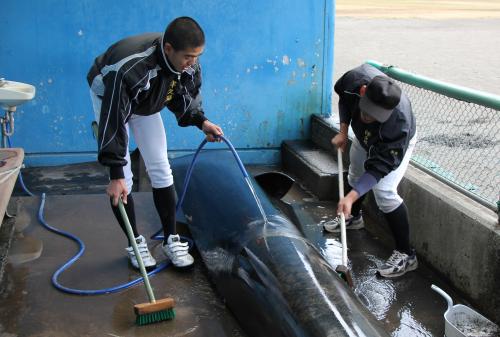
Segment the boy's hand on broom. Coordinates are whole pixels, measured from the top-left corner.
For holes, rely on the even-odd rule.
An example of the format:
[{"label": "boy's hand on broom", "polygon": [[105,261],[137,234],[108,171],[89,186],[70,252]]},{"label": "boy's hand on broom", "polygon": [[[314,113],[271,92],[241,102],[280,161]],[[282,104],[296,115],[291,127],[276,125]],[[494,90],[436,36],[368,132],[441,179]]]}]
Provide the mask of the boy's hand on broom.
[{"label": "boy's hand on broom", "polygon": [[348,142],[348,131],[349,125],[346,123],[340,123],[340,129],[337,135],[331,139],[331,143],[336,149],[340,149],[343,153],[346,150]]},{"label": "boy's hand on broom", "polygon": [[346,134],[340,133],[339,132],[336,136],[331,139],[331,143],[335,148],[336,149],[341,149],[342,152],[345,152],[348,142],[348,138]]},{"label": "boy's hand on broom", "polygon": [[346,219],[351,215],[351,211],[353,203],[358,199],[358,194],[355,190],[351,190],[345,197],[340,199],[337,206],[337,214],[340,215],[340,213],[343,213]]},{"label": "boy's hand on broom", "polygon": [[113,206],[118,206],[118,201],[120,197],[125,205],[126,203],[127,205],[127,200],[128,190],[126,184],[125,179],[112,179],[108,185],[106,191],[108,196],[111,198]]}]

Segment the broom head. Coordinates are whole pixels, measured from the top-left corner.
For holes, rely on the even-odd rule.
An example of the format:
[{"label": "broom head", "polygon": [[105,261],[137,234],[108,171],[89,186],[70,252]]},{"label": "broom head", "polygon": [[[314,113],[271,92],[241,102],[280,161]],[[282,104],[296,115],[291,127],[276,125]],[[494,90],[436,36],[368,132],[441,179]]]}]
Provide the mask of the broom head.
[{"label": "broom head", "polygon": [[166,298],[164,299],[158,300],[153,303],[146,303],[138,304],[134,306],[134,310],[136,315],[136,325],[144,325],[173,319],[175,317],[175,313],[174,309],[175,303],[174,299],[170,298]]}]

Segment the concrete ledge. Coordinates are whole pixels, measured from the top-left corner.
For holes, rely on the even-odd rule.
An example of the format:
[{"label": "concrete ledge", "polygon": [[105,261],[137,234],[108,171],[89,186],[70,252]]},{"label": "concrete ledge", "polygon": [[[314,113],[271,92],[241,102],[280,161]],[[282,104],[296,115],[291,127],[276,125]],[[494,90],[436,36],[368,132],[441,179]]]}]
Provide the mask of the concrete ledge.
[{"label": "concrete ledge", "polygon": [[400,194],[408,205],[411,227],[411,240],[418,253],[422,257],[438,270],[458,289],[466,294],[471,303],[496,322],[500,322],[500,289],[497,284],[500,277],[500,229],[497,224],[497,214],[420,170],[410,166],[404,179],[400,185]]},{"label": "concrete ledge", "polygon": [[[410,221],[410,239],[417,252],[418,256],[434,268],[476,308],[484,315],[496,322],[500,322],[500,290],[497,284],[500,277],[500,230],[496,213],[485,207],[417,168],[410,165],[398,189],[408,208]],[[382,213],[378,210],[372,193],[370,192],[363,206],[366,228],[389,245],[393,246],[393,240]]]}]

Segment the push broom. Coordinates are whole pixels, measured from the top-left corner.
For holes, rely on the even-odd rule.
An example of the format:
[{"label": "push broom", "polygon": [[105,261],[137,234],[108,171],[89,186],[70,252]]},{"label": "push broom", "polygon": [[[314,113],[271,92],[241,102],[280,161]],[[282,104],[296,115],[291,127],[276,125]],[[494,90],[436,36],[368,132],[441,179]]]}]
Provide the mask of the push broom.
[{"label": "push broom", "polygon": [[[352,289],[353,283],[351,273],[348,267],[347,246],[346,229],[345,216],[343,212],[339,213],[340,223],[341,240],[342,248],[342,263],[336,267],[336,271],[348,284]],[[342,151],[339,147],[337,150],[338,176],[339,200],[341,200],[344,196],[343,168]]]},{"label": "push broom", "polygon": [[118,207],[125,224],[125,226],[129,240],[132,246],[141,272],[149,299],[149,303],[143,303],[134,305],[134,309],[136,316],[136,325],[144,325],[148,324],[172,319],[175,317],[175,313],[174,309],[175,303],[173,298],[167,298],[159,300],[155,299],[143,261],[138,249],[130,223],[121,199],[120,197]]}]

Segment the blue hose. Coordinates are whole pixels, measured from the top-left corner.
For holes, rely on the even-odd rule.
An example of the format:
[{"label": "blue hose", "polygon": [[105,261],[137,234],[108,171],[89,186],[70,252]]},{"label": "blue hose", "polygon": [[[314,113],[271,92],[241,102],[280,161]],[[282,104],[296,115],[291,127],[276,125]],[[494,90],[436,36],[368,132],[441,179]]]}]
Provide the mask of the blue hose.
[{"label": "blue hose", "polygon": [[[63,271],[64,271],[83,255],[85,248],[84,242],[77,237],[69,233],[51,226],[47,224],[43,216],[43,211],[45,203],[45,193],[42,193],[40,207],[38,213],[38,219],[45,228],[55,233],[66,237],[76,242],[80,248],[77,254],[75,255],[54,273],[52,277],[52,282],[55,287],[60,290],[67,293],[79,295],[98,295],[112,293],[126,289],[143,281],[142,277],[136,279],[130,282],[117,286],[105,289],[91,290],[84,290],[69,288],[62,285],[58,282],[58,278]],[[170,263],[164,262],[152,271],[148,273],[149,277],[167,268]]]},{"label": "blue hose", "polygon": [[[36,196],[30,191],[29,191],[24,182],[22,176],[21,170],[19,170],[18,177],[18,179],[24,192],[30,196]],[[11,141],[9,136],[7,136],[8,147],[11,148],[12,148]],[[10,128],[7,124],[7,131],[10,131]]]},{"label": "blue hose", "polygon": [[[60,274],[68,268],[82,256],[85,250],[85,243],[77,237],[69,233],[51,226],[45,221],[43,214],[46,193],[42,193],[41,197],[41,201],[38,213],[38,220],[45,228],[57,234],[61,235],[74,241],[79,245],[79,251],[53,274],[52,279],[52,283],[54,287],[63,292],[78,295],[97,295],[113,293],[129,288],[143,281],[142,276],[127,283],[113,287],[103,289],[91,290],[84,290],[71,288],[61,285],[58,281]],[[176,213],[179,209],[183,202],[194,166],[199,153],[207,142],[205,138],[201,143],[195,153],[192,161],[188,169],[185,179],[182,193],[176,206]],[[245,178],[248,178],[249,176],[234,147],[224,136],[219,137],[226,143],[233,154]],[[167,268],[171,263],[165,262],[157,266],[155,269],[148,273],[149,277]],[[31,196],[35,196],[26,187],[19,172],[19,180],[24,191]],[[159,240],[163,240],[164,236],[158,234],[163,230],[161,229],[151,236],[152,239]],[[190,238],[182,237],[189,242],[190,247],[193,247],[193,242]],[[8,138],[9,148],[11,145],[10,138]]]},{"label": "blue hose", "polygon": [[[180,207],[183,203],[194,167],[198,156],[200,152],[207,143],[205,138],[200,144],[193,156],[193,158],[189,167],[186,174],[181,195],[176,206],[176,212],[179,211]],[[217,136],[225,142],[231,151],[245,179],[249,177],[249,176],[240,158],[231,142],[223,136]],[[151,239],[159,240],[165,238],[158,234],[162,231],[161,229],[151,236]]]}]

